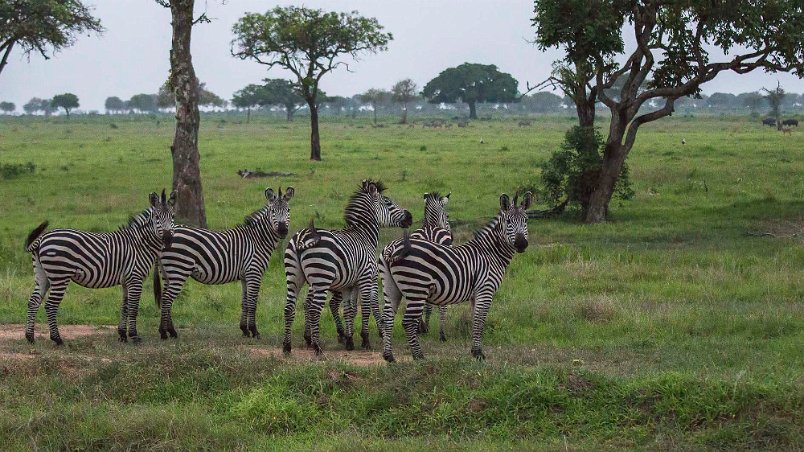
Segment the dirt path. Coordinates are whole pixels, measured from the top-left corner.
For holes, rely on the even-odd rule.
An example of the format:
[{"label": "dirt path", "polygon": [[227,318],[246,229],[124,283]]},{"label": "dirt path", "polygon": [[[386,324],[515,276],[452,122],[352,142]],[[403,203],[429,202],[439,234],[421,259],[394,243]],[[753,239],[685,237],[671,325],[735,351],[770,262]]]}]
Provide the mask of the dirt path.
[{"label": "dirt path", "polygon": [[[112,331],[116,331],[117,326],[113,325],[59,325],[59,334],[66,340],[79,337],[83,337],[97,335],[105,335]],[[0,324],[0,344],[12,341],[24,340],[24,324]],[[41,325],[35,330],[36,340],[49,338],[49,331],[46,326]]]}]

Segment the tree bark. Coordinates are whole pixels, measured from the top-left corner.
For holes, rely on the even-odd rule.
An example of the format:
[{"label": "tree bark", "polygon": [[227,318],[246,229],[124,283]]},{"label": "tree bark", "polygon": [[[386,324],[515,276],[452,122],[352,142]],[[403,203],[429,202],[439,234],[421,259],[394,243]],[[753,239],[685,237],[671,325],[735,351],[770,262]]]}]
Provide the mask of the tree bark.
[{"label": "tree bark", "polygon": [[470,113],[469,118],[472,119],[477,119],[476,110],[476,103],[473,101],[469,101],[471,102],[467,102],[469,106],[470,110]]},{"label": "tree bark", "polygon": [[308,96],[307,101],[310,111],[311,133],[311,152],[310,159],[316,161],[321,161],[321,152],[319,131],[318,108],[314,98]]},{"label": "tree bark", "polygon": [[200,121],[198,105],[198,83],[192,62],[191,51],[191,35],[193,24],[193,12],[194,0],[172,0],[170,4],[173,30],[172,49],[170,53],[171,67],[171,83],[176,101],[176,126],[173,144],[171,148],[173,163],[173,189],[177,191],[176,217],[181,221],[202,227],[207,227],[199,163],[198,136]]},{"label": "tree bark", "polygon": [[579,125],[582,127],[594,127],[595,117],[595,107],[594,102],[588,102],[586,99],[582,102],[576,102],[576,110],[579,121]]},{"label": "tree bark", "polygon": [[613,111],[609,133],[604,151],[598,180],[590,197],[584,220],[587,223],[600,223],[606,221],[608,217],[608,207],[613,194],[615,185],[622,171],[623,166],[630,147],[622,143],[628,121],[626,113]]},{"label": "tree bark", "polygon": [[251,107],[247,107],[247,124],[250,123],[250,117]]},{"label": "tree bark", "polygon": [[286,104],[286,119],[289,123],[293,121],[294,113],[294,109],[295,105],[293,106],[287,106]]},{"label": "tree bark", "polygon": [[402,116],[401,124],[407,124],[407,117],[408,113],[407,104],[404,104],[403,109],[403,118]]},{"label": "tree bark", "polygon": [[373,124],[376,125],[377,123],[377,107],[376,105],[372,105],[373,119]]},{"label": "tree bark", "polygon": [[[8,58],[13,47],[14,47],[15,43],[14,41],[8,41],[5,46],[3,53],[2,59],[0,59],[0,72],[1,74],[3,70],[7,64]],[[3,48],[1,47],[0,47],[1,50]]]}]

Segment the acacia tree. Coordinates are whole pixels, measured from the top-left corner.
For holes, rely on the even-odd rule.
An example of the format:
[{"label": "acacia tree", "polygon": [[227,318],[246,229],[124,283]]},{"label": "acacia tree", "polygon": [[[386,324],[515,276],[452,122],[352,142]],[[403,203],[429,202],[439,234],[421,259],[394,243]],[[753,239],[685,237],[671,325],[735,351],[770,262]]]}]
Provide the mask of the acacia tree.
[{"label": "acacia tree", "polygon": [[387,101],[391,95],[389,92],[379,89],[372,88],[363,93],[359,95],[361,101],[368,104],[372,107],[373,115],[373,123],[376,124],[377,122],[377,113],[381,105]]},{"label": "acacia tree", "polygon": [[423,93],[430,103],[453,103],[459,100],[469,105],[471,119],[476,119],[476,103],[481,102],[512,102],[518,100],[517,91],[518,82],[509,74],[500,72],[495,65],[486,65],[466,63],[459,66],[447,69],[425,85]]},{"label": "acacia tree", "polygon": [[247,123],[250,123],[250,117],[251,109],[255,107],[267,104],[266,99],[268,99],[263,85],[250,84],[234,93],[232,99],[232,105],[238,108],[245,108],[247,111]]},{"label": "acacia tree", "polygon": [[[799,0],[736,0],[732,2],[712,2],[708,0],[606,0],[595,2],[580,0],[536,0],[533,24],[536,29],[536,43],[540,49],[556,47],[565,50],[565,57],[556,63],[552,80],[574,99],[581,126],[594,126],[594,101],[600,101],[612,112],[600,168],[585,216],[585,222],[594,223],[605,221],[616,182],[642,125],[673,114],[675,100],[685,96],[698,95],[701,85],[725,71],[747,73],[759,68],[769,71],[791,71],[804,76],[804,18]],[[632,34],[636,45],[630,53],[624,55],[623,30]],[[616,100],[606,93],[620,76],[626,77]],[[708,44],[718,47],[726,56],[714,62],[705,48]],[[658,100],[663,107],[649,112],[639,112],[642,105]],[[615,56],[623,57],[623,64],[615,62]]]},{"label": "acacia tree", "polygon": [[409,78],[398,81],[391,89],[392,97],[392,101],[402,104],[403,110],[403,115],[400,124],[407,124],[408,108],[408,103],[416,98],[417,90],[417,86],[415,82]]},{"label": "acacia tree", "polygon": [[170,53],[171,72],[167,83],[174,95],[176,110],[176,125],[173,143],[170,148],[173,162],[173,190],[177,192],[176,216],[185,222],[206,228],[206,219],[200,169],[200,157],[198,147],[198,135],[200,123],[199,102],[199,83],[193,66],[191,52],[191,37],[193,25],[200,22],[209,22],[204,13],[197,19],[193,18],[194,0],[155,0],[158,4],[171,10],[172,46]]},{"label": "acacia tree", "polygon": [[16,105],[11,102],[3,101],[1,102],[0,103],[0,110],[1,110],[6,113],[11,113],[16,109]]},{"label": "acacia tree", "polygon": [[[261,100],[260,105],[264,106],[269,105],[277,105],[281,106],[285,109],[287,121],[292,121],[294,113],[300,109],[305,103],[305,99],[290,81],[282,79],[264,79],[265,84],[263,87],[263,97]],[[322,91],[319,89],[317,97],[321,96]]]},{"label": "acacia tree", "polygon": [[109,96],[105,101],[105,108],[108,114],[114,114],[119,113],[125,110],[125,102],[117,96]]},{"label": "acacia tree", "polygon": [[0,74],[5,67],[12,49],[17,45],[26,56],[35,51],[48,60],[50,55],[73,44],[77,35],[87,32],[103,32],[100,22],[90,14],[90,9],[79,0],[0,0]]},{"label": "acacia tree", "polygon": [[323,76],[341,65],[348,66],[340,57],[347,55],[356,60],[364,52],[374,53],[387,49],[387,44],[392,38],[391,34],[382,32],[383,28],[376,19],[361,17],[356,12],[338,13],[293,6],[275,8],[263,14],[249,13],[242,17],[233,27],[232,55],[241,59],[252,59],[271,68],[276,66],[289,70],[295,77],[294,86],[305,100],[310,110],[311,132],[311,160],[321,160],[318,115],[319,82]]},{"label": "acacia tree", "polygon": [[127,103],[129,109],[136,110],[142,113],[148,112],[149,114],[157,111],[159,106],[158,103],[158,95],[141,93],[132,96]]},{"label": "acacia tree", "polygon": [[780,108],[786,95],[784,90],[781,86],[779,82],[777,82],[777,87],[773,90],[768,90],[766,87],[761,89],[767,93],[763,96],[770,108],[768,115],[776,120],[777,131],[782,129],[781,114]]},{"label": "acacia tree", "polygon": [[51,102],[51,106],[54,108],[63,108],[68,118],[72,109],[79,107],[79,101],[78,97],[74,94],[70,93],[65,93],[58,95],[54,96]]}]

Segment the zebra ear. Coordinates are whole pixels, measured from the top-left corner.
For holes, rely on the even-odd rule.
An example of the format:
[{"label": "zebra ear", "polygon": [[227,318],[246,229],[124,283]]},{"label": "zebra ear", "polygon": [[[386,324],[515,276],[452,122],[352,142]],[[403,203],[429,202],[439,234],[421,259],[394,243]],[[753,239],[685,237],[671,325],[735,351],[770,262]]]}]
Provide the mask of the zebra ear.
[{"label": "zebra ear", "polygon": [[423,199],[426,200],[427,200],[427,199],[430,194],[431,193],[427,192],[423,194]]},{"label": "zebra ear", "polygon": [[151,192],[149,196],[149,199],[151,206],[156,206],[156,205],[159,201],[159,195],[155,192]]},{"label": "zebra ear", "polygon": [[376,185],[372,182],[369,182],[367,185],[367,190],[369,194],[373,196],[377,195],[378,191],[378,189]]},{"label": "zebra ear", "polygon": [[509,210],[510,206],[510,199],[508,195],[504,193],[500,195],[500,205],[502,210]]},{"label": "zebra ear", "polygon": [[276,196],[274,192],[271,188],[266,188],[264,193],[266,198],[269,202],[273,202],[276,200]]},{"label": "zebra ear", "polygon": [[522,210],[528,210],[531,205],[533,196],[531,192],[529,191],[524,194],[524,195],[521,207]]},{"label": "zebra ear", "polygon": [[294,195],[295,194],[295,190],[292,186],[288,186],[286,189],[286,192],[283,198],[285,201],[289,201]]},{"label": "zebra ear", "polygon": [[175,190],[171,192],[167,202],[169,206],[173,207],[174,206],[175,206],[177,198],[177,193]]},{"label": "zebra ear", "polygon": [[447,204],[449,201],[449,197],[450,199],[451,192],[449,193],[441,199],[442,204]]}]

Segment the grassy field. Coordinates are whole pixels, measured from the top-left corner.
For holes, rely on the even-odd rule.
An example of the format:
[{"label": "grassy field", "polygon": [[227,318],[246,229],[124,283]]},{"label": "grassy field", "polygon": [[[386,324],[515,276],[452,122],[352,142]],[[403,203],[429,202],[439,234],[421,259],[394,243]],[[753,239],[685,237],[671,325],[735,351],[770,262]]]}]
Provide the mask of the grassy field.
[{"label": "grassy field", "polygon": [[[147,286],[139,315],[143,345],[118,344],[113,329],[78,337],[63,329],[66,346],[58,349],[41,333],[35,346],[25,343],[21,327],[34,277],[22,242],[29,231],[45,218],[54,226],[110,231],[147,205],[147,193],[170,186],[171,118],[77,117],[69,119],[0,119],[0,165],[33,162],[36,171],[0,180],[0,443],[7,449],[33,448],[278,449],[285,448],[540,449],[644,448],[804,448],[804,165],[804,136],[798,131],[786,137],[747,118],[677,117],[644,126],[629,160],[636,197],[629,202],[612,202],[612,222],[594,226],[579,224],[573,211],[558,219],[530,221],[531,248],[513,262],[492,306],[484,340],[487,362],[477,363],[470,359],[467,306],[450,308],[446,345],[431,332],[424,342],[425,363],[374,364],[379,354],[359,354],[366,362],[348,358],[337,342],[329,313],[322,318],[325,360],[306,359],[298,315],[294,333],[294,359],[280,355],[284,285],[280,256],[276,252],[264,279],[257,320],[262,340],[239,337],[239,284],[209,287],[189,282],[173,309],[180,339],[163,342],[157,338],[158,313]],[[292,124],[206,117],[201,125],[201,161],[208,220],[212,228],[231,227],[262,204],[264,187],[293,185],[291,232],[315,218],[318,227],[340,227],[346,200],[362,178],[381,178],[389,187],[387,194],[421,219],[423,191],[453,192],[449,207],[459,243],[497,212],[499,194],[539,184],[538,166],[561,141],[572,118],[544,117],[521,129],[514,119],[473,122],[468,128],[420,129],[389,124],[376,129],[367,122],[334,121],[322,123],[323,162],[310,163],[307,125],[302,117]],[[118,323],[120,289],[88,290],[71,285],[59,312],[59,324],[109,325]],[[243,181],[235,172],[243,168],[295,173],[289,177]],[[410,356],[398,323],[393,336],[397,358]],[[383,230],[381,243],[399,237],[401,230]]]}]

